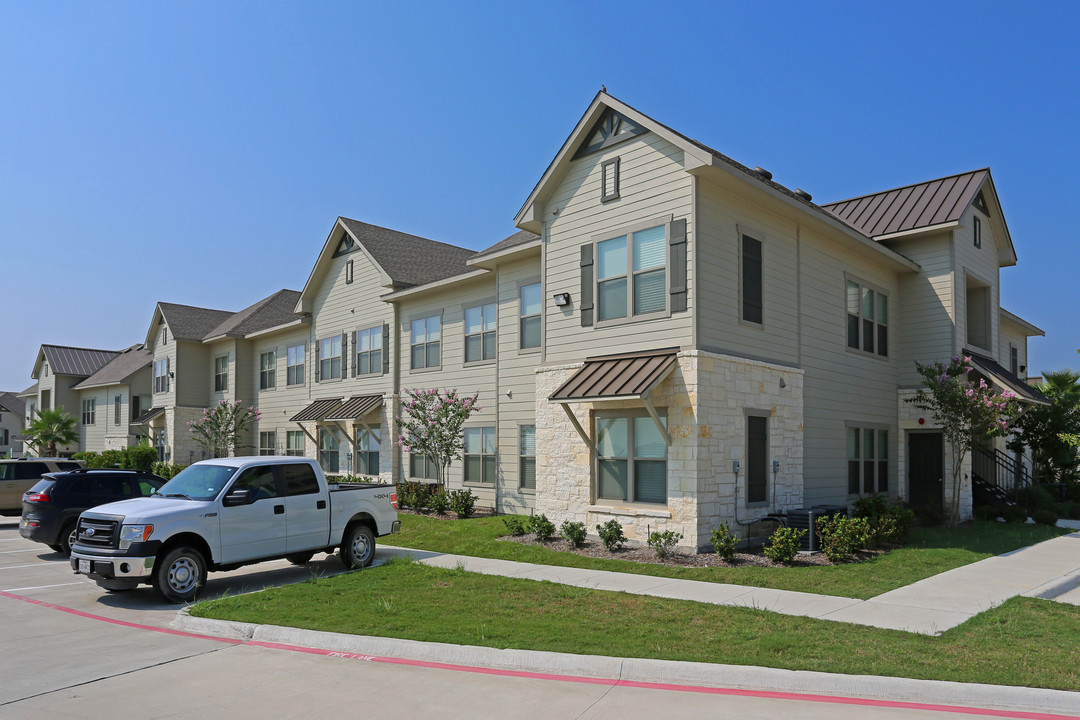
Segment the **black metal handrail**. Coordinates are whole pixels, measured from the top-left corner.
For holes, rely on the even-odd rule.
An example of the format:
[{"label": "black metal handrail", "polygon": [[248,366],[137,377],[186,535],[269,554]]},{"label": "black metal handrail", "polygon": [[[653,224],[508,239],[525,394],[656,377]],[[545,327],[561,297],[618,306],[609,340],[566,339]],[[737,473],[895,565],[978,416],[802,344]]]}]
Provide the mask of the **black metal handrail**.
[{"label": "black metal handrail", "polygon": [[975,448],[972,452],[972,474],[1006,492],[1011,492],[1017,489],[1030,486],[1032,482],[1030,473],[1024,465],[1006,453],[998,449]]}]

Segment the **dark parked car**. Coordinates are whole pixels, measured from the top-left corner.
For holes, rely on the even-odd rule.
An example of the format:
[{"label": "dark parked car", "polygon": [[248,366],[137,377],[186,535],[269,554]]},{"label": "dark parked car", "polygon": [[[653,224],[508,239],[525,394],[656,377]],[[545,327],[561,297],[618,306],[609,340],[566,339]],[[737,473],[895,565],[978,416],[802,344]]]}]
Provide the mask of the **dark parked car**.
[{"label": "dark parked car", "polygon": [[116,501],[149,496],[165,483],[165,479],[153,474],[139,471],[106,469],[81,469],[69,472],[48,473],[23,496],[20,534],[24,537],[47,545],[58,552],[69,555],[78,518],[81,512],[95,506]]}]

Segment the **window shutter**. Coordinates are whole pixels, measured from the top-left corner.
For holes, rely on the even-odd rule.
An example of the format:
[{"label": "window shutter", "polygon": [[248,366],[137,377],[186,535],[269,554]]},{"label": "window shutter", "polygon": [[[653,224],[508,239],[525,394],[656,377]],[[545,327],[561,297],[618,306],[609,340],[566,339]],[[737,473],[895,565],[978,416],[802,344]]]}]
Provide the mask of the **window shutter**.
[{"label": "window shutter", "polygon": [[[357,348],[357,335],[356,331],[352,331],[351,336],[352,345],[354,349]],[[356,377],[357,371],[357,364],[354,360],[352,370],[352,377]]]},{"label": "window shutter", "polygon": [[382,371],[384,374],[388,374],[390,369],[390,356],[389,333],[389,325],[384,323],[382,327]]},{"label": "window shutter", "polygon": [[669,275],[670,308],[672,312],[687,311],[687,262],[686,219],[678,219],[671,223],[669,231],[670,260]]},{"label": "window shutter", "polygon": [[580,251],[580,299],[581,327],[593,326],[593,246],[590,242],[581,246]]},{"label": "window shutter", "polygon": [[316,340],[313,344],[314,368],[314,382],[316,383],[320,382],[320,368],[321,370],[320,345]]},{"label": "window shutter", "polygon": [[348,372],[348,360],[349,354],[348,333],[344,331],[341,336],[341,378],[344,379],[349,377]]}]

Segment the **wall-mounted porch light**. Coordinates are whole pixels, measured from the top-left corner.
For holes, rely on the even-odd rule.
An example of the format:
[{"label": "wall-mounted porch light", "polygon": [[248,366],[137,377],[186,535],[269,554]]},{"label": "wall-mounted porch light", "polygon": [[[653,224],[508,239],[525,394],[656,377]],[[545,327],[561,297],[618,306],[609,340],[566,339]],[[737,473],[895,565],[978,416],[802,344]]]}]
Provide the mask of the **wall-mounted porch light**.
[{"label": "wall-mounted porch light", "polygon": [[561,307],[569,305],[571,301],[570,293],[556,293],[553,297],[554,302],[557,307]]}]

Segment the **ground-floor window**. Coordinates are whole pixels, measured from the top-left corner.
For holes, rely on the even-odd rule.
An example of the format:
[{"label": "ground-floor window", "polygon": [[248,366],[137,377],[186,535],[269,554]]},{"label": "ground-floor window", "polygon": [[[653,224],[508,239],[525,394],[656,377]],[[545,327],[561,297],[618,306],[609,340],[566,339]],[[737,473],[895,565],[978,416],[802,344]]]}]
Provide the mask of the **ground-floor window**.
[{"label": "ground-floor window", "polygon": [[481,428],[465,428],[464,433],[464,482],[477,482],[494,483],[496,478],[496,432],[494,427],[485,427]]},{"label": "ground-floor window", "polygon": [[273,455],[276,454],[276,431],[270,431],[268,432],[259,432],[259,456]]},{"label": "ground-floor window", "polygon": [[848,493],[852,495],[880,493],[887,493],[889,489],[888,477],[889,473],[888,452],[889,437],[888,430],[880,428],[848,426],[847,431],[848,483]]},{"label": "ground-floor window", "polygon": [[413,478],[435,480],[437,477],[436,465],[432,459],[425,455],[416,453],[410,453],[409,464],[409,475]]},{"label": "ground-floor window", "polygon": [[[597,457],[597,494],[599,499],[633,502],[667,504],[667,445],[653,418],[646,411],[626,413],[600,413],[596,419]],[[665,426],[667,419],[662,417]]]},{"label": "ground-floor window", "polygon": [[357,433],[356,442],[357,449],[356,472],[362,475],[378,475],[380,460],[380,428],[369,429],[362,429]]},{"label": "ground-floor window", "polygon": [[533,425],[519,427],[519,475],[521,488],[535,490],[536,486],[535,429]]},{"label": "ground-floor window", "polygon": [[289,456],[304,456],[304,435],[303,431],[296,431],[286,431],[286,447],[285,454]]},{"label": "ground-floor window", "polygon": [[325,473],[338,473],[340,470],[339,459],[339,442],[336,436],[332,432],[325,430],[320,430],[319,457],[319,461]]}]

